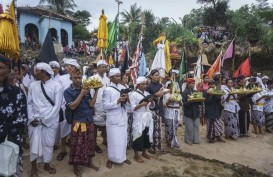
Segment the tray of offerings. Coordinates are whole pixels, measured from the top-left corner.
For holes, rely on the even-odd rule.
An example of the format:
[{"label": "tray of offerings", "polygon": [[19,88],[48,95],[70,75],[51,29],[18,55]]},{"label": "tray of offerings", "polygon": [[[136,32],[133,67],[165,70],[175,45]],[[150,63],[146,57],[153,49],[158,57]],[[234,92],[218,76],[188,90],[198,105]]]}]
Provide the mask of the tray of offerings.
[{"label": "tray of offerings", "polygon": [[207,92],[208,94],[215,95],[221,95],[219,96],[225,95],[225,92],[221,90],[214,88],[210,88]]},{"label": "tray of offerings", "polygon": [[262,91],[262,89],[258,87],[253,87],[255,88],[249,89],[246,90],[246,94],[254,94],[258,93]]},{"label": "tray of offerings", "polygon": [[103,85],[101,81],[99,80],[97,79],[99,78],[89,78],[84,80],[82,85],[83,89],[90,90],[90,89],[94,89],[103,87]]},{"label": "tray of offerings", "polygon": [[188,95],[188,102],[202,102],[206,99],[202,96],[204,95],[200,92],[195,92],[191,95]]}]

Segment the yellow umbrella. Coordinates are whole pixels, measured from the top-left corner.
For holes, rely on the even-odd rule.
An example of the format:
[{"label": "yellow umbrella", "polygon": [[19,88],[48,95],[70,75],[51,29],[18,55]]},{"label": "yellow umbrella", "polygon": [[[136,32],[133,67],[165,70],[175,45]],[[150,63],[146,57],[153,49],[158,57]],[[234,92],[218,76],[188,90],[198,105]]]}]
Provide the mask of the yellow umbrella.
[{"label": "yellow umbrella", "polygon": [[19,59],[20,52],[19,47],[19,39],[17,27],[15,18],[14,3],[13,1],[12,1],[7,12],[0,15],[0,53],[2,53],[12,59],[17,60]]},{"label": "yellow umbrella", "polygon": [[106,22],[107,18],[104,14],[104,10],[102,10],[102,14],[99,19],[99,23],[98,32],[97,36],[98,40],[97,46],[101,49],[109,47],[108,46],[108,29],[107,24]]}]

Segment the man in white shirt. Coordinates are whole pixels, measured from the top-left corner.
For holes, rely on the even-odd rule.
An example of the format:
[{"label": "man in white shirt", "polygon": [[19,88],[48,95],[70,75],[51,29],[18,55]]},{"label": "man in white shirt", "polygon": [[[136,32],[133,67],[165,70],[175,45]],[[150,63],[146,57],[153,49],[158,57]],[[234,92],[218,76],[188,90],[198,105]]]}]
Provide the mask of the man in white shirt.
[{"label": "man in white shirt", "polygon": [[[95,130],[95,149],[97,153],[102,153],[102,152],[101,148],[97,145],[97,140],[96,142],[98,129],[100,129],[102,133],[103,140],[103,144],[107,145],[106,130],[106,113],[103,107],[102,98],[103,92],[106,88],[106,87],[110,85],[110,79],[106,76],[105,72],[106,73],[107,64],[105,60],[99,60],[97,64],[97,74],[96,74],[90,78],[96,78],[102,82],[103,86],[103,87],[98,90],[98,93],[95,105],[94,104],[95,112],[94,118]],[[95,92],[93,88],[91,91],[92,98]]]},{"label": "man in white shirt", "polygon": [[[70,87],[70,86],[72,83],[71,79],[70,81],[71,73],[72,73],[76,71],[76,68],[79,68],[80,66],[75,59],[70,59],[64,58],[65,70],[66,70],[68,74],[62,75],[59,79],[61,83],[63,90],[65,90]],[[65,118],[64,119],[60,124],[59,132],[61,140],[61,151],[57,156],[57,160],[62,161],[66,154],[67,154],[66,149],[66,142],[67,138],[71,131],[71,125],[67,123],[66,118]],[[64,97],[62,103],[61,107],[63,110],[64,113],[65,111],[66,105]],[[65,117],[65,114],[64,116]]]},{"label": "man in white shirt", "polygon": [[34,80],[33,76],[29,73],[29,69],[28,65],[24,64],[21,66],[22,76],[22,83],[24,86],[27,92],[28,92],[28,88],[30,85]]},{"label": "man in white shirt", "polygon": [[151,157],[147,152],[147,151],[151,146],[150,142],[151,144],[153,141],[153,124],[152,113],[150,109],[152,109],[155,105],[154,101],[152,99],[141,102],[141,101],[145,97],[149,95],[149,93],[145,91],[147,84],[147,79],[144,77],[139,77],[136,81],[137,86],[137,90],[130,94],[130,99],[131,107],[133,111],[133,144],[132,146],[134,150],[135,154],[134,158],[138,163],[142,163],[144,162],[141,157],[138,153],[138,151],[142,151],[142,156],[147,159],[151,159]]},{"label": "man in white shirt", "polygon": [[106,164],[107,168],[111,169],[113,162],[119,164],[124,162],[130,165],[132,163],[126,158],[127,140],[127,129],[128,119],[125,105],[129,95],[125,93],[121,95],[120,91],[126,88],[120,84],[121,76],[120,70],[117,68],[112,68],[109,72],[109,76],[111,80],[110,86],[106,88],[103,92],[103,107],[106,112],[106,126],[107,136],[108,160]]},{"label": "man in white shirt", "polygon": [[49,64],[52,69],[54,73],[53,77],[55,80],[59,80],[60,76],[59,72],[60,74],[60,68],[61,70],[60,65],[57,61],[52,61],[50,62],[49,63]]},{"label": "man in white shirt", "polygon": [[59,123],[59,114],[63,93],[62,87],[59,82],[54,81],[51,77],[54,73],[48,64],[44,63],[38,63],[35,67],[35,73],[38,80],[31,83],[29,88],[28,101],[27,100],[28,106],[29,125],[30,151],[30,160],[32,164],[31,177],[35,177],[38,176],[37,168],[36,163],[43,162],[45,163],[44,168],[45,171],[49,172],[49,174],[55,174],[57,170],[53,168],[48,164],[51,162],[53,154],[53,148],[55,141],[55,136]]}]

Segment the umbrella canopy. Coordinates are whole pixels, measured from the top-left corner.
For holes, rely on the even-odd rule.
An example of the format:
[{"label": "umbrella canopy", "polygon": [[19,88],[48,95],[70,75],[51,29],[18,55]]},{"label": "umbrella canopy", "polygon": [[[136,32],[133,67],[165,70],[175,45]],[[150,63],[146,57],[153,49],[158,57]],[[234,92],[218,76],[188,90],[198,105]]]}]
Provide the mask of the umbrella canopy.
[{"label": "umbrella canopy", "polygon": [[[204,54],[202,54],[202,63],[200,63],[204,66],[209,66],[210,67],[211,66],[208,62],[207,56]],[[192,63],[193,67],[194,66],[198,63]]]},{"label": "umbrella canopy", "polygon": [[18,60],[19,58],[20,51],[19,46],[19,38],[18,31],[15,18],[14,1],[12,1],[6,13],[2,13],[0,16],[0,53],[2,53],[14,60]]},{"label": "umbrella canopy", "polygon": [[97,36],[98,40],[97,46],[101,49],[103,49],[104,47],[104,49],[108,47],[108,29],[107,24],[106,22],[107,18],[104,14],[104,10],[102,10],[102,13],[99,19],[99,23],[98,32]]}]

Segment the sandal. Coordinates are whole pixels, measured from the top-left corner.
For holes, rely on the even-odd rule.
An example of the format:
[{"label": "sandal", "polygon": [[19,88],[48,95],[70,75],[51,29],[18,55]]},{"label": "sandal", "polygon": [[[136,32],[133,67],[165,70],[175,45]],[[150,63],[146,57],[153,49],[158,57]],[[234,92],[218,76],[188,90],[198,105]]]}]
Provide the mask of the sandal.
[{"label": "sandal", "polygon": [[123,162],[129,165],[131,165],[133,163],[129,160],[127,159]]},{"label": "sandal", "polygon": [[67,152],[61,152],[57,155],[56,159],[59,161],[62,161],[67,154]]},{"label": "sandal", "polygon": [[56,174],[56,169],[51,167],[47,168],[44,167],[45,172],[46,171],[50,174]]}]

